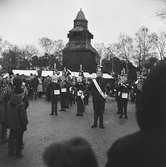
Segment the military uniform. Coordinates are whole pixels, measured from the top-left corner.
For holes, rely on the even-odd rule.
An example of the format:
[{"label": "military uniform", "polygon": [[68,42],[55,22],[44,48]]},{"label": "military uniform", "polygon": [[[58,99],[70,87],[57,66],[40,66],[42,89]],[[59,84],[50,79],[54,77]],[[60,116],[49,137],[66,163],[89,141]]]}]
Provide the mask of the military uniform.
[{"label": "military uniform", "polygon": [[120,114],[120,111],[121,107],[120,109],[121,105],[121,87],[119,83],[116,88],[116,97],[117,107],[118,111],[117,109],[117,114]]},{"label": "military uniform", "polygon": [[140,78],[138,78],[137,82],[136,80],[136,110],[140,109],[141,107],[142,109],[142,91],[145,78],[142,77],[144,76],[140,76]]},{"label": "military uniform", "polygon": [[44,83],[44,87],[46,95],[46,100],[49,101],[50,101],[50,97],[51,99],[50,94],[51,96],[50,87],[51,79],[52,78],[48,77],[46,79],[45,77]]},{"label": "military uniform", "polygon": [[67,87],[66,82],[64,78],[63,77],[60,83],[61,91],[60,101],[61,105],[61,111],[66,111],[66,101],[65,97],[66,99]]},{"label": "military uniform", "polygon": [[60,86],[57,80],[58,80],[56,77],[55,80],[54,78],[50,84],[51,96],[51,114],[49,115],[53,115],[53,114],[57,115],[58,114],[57,111],[57,106],[58,98],[60,95]]},{"label": "military uniform", "polygon": [[85,83],[84,85],[83,81],[79,81],[76,85],[77,91],[77,95],[76,99],[77,105],[77,114],[75,115],[79,116],[83,116],[84,110],[85,112],[84,101],[84,97]]},{"label": "military uniform", "polygon": [[[93,82],[92,83],[92,89],[91,87],[92,93],[93,104],[94,114],[94,122],[92,126],[92,128],[96,128],[97,126],[98,118],[99,120],[99,126],[100,128],[104,128],[103,121],[103,116],[105,108],[105,98],[101,95]],[[103,93],[107,92],[106,91],[105,82],[102,77],[103,76],[97,76],[96,80]],[[96,74],[99,75],[101,74]]]},{"label": "military uniform", "polygon": [[71,107],[74,103],[75,104],[77,94],[77,90],[76,85],[72,83],[72,85],[70,85],[69,92],[69,103]]},{"label": "military uniform", "polygon": [[123,116],[127,119],[128,118],[127,115],[127,109],[129,94],[129,89],[127,85],[123,84],[121,84],[120,89],[120,114],[119,118],[122,118]]},{"label": "military uniform", "polygon": [[35,76],[34,77],[31,81],[31,85],[33,90],[32,89],[33,92],[33,96],[35,100],[37,97],[37,89],[39,82],[38,78],[39,77]]},{"label": "military uniform", "polygon": [[70,83],[68,78],[66,78],[66,88],[65,101],[65,108],[69,108],[70,98],[70,89],[69,91],[70,87]]},{"label": "military uniform", "polygon": [[85,93],[84,104],[87,105],[89,104],[89,91],[90,87],[89,82],[86,82],[85,85]]}]

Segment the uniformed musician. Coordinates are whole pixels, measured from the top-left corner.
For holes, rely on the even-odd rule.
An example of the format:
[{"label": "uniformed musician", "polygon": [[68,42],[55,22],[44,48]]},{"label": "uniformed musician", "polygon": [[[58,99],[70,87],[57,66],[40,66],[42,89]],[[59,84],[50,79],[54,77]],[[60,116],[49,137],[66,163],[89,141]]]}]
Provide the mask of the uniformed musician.
[{"label": "uniformed musician", "polygon": [[120,114],[119,118],[123,118],[123,115],[126,120],[128,118],[127,113],[127,109],[129,94],[129,88],[127,84],[128,83],[120,83]]},{"label": "uniformed musician", "polygon": [[63,71],[62,76],[60,82],[61,91],[60,102],[61,106],[61,110],[59,111],[66,111],[66,101],[65,97],[66,99],[67,88],[66,77],[64,72]]},{"label": "uniformed musician", "polygon": [[57,110],[57,106],[58,98],[60,95],[60,86],[58,82],[58,78],[55,74],[52,78],[52,80],[50,84],[51,99],[51,114],[49,115],[55,115],[53,114],[58,115]]},{"label": "uniformed musician", "polygon": [[139,108],[140,109],[142,105],[142,91],[145,78],[143,75],[140,75],[135,83],[136,85],[136,110]]},{"label": "uniformed musician", "polygon": [[77,107],[77,112],[76,116],[83,116],[84,110],[85,112],[84,101],[84,96],[85,98],[84,94],[85,88],[85,84],[83,80],[83,73],[80,73],[78,79],[77,77],[77,82],[76,86],[77,90],[77,95],[76,99]]},{"label": "uniformed musician", "polygon": [[118,114],[122,113],[120,112],[121,106],[121,84],[119,83],[117,83],[116,88],[116,95],[117,109],[117,114]]},{"label": "uniformed musician", "polygon": [[77,78],[73,77],[69,88],[69,103],[71,107],[74,103],[75,105],[77,93],[76,83],[76,79]]},{"label": "uniformed musician", "polygon": [[84,104],[87,105],[89,104],[89,94],[90,86],[90,82],[86,77],[85,87],[85,91],[84,95],[85,93]]},{"label": "uniformed musician", "polygon": [[98,118],[99,120],[99,126],[100,128],[104,128],[103,120],[103,116],[105,108],[105,103],[107,95],[106,96],[106,91],[105,82],[102,77],[103,75],[101,67],[98,67],[97,70],[97,74],[96,72],[97,76],[96,79],[92,79],[92,97],[93,101],[94,117],[94,122],[92,126],[90,127],[95,128],[98,126]]}]

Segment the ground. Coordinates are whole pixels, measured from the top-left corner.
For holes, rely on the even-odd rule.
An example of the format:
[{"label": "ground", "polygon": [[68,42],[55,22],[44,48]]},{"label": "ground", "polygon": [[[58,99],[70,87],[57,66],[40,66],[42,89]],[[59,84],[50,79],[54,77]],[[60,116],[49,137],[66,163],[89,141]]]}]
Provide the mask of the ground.
[{"label": "ground", "polygon": [[86,108],[86,113],[84,113],[84,117],[76,117],[76,105],[64,112],[58,112],[58,116],[50,116],[51,104],[43,98],[35,101],[30,101],[30,105],[28,109],[29,125],[24,137],[25,147],[23,151],[24,157],[20,159],[10,158],[7,157],[7,145],[0,145],[0,167],[44,167],[41,156],[45,147],[51,143],[68,139],[72,137],[80,136],[86,138],[91,144],[95,152],[100,167],[104,167],[107,159],[106,154],[108,149],[116,139],[123,136],[134,132],[138,130],[135,118],[135,105],[129,102],[128,109],[128,120],[123,119],[119,119],[117,113],[116,103],[113,99],[111,102],[106,103],[106,107],[104,117],[104,121],[105,129],[94,129],[90,128],[93,122],[93,113],[92,102],[90,99],[90,104]]}]

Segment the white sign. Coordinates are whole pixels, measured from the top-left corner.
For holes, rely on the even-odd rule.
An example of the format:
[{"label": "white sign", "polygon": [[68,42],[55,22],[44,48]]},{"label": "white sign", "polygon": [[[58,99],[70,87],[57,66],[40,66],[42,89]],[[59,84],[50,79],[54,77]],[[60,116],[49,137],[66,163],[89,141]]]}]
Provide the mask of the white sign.
[{"label": "white sign", "polygon": [[36,70],[12,70],[12,72],[16,75],[17,74],[21,75],[30,76],[31,74],[35,75],[39,75],[38,74]]},{"label": "white sign", "polygon": [[54,95],[60,95],[60,90],[54,90]]},{"label": "white sign", "polygon": [[82,96],[83,95],[83,91],[79,90],[77,93],[77,96]]},{"label": "white sign", "polygon": [[70,86],[69,91],[72,92],[72,87],[71,88]]},{"label": "white sign", "polygon": [[128,93],[122,93],[122,98],[124,99],[128,99]]},{"label": "white sign", "polygon": [[62,88],[61,91],[63,93],[67,92],[66,88]]},{"label": "white sign", "polygon": [[41,76],[45,77],[49,76],[53,76],[53,71],[42,71],[42,72]]}]

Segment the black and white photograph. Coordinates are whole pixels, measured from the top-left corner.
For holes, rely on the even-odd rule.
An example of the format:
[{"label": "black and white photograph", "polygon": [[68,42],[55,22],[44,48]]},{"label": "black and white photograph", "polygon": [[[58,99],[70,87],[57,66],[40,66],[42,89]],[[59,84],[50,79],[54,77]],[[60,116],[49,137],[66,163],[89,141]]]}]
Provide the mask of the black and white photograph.
[{"label": "black and white photograph", "polygon": [[0,167],[166,167],[166,0],[59,0],[0,0]]}]

